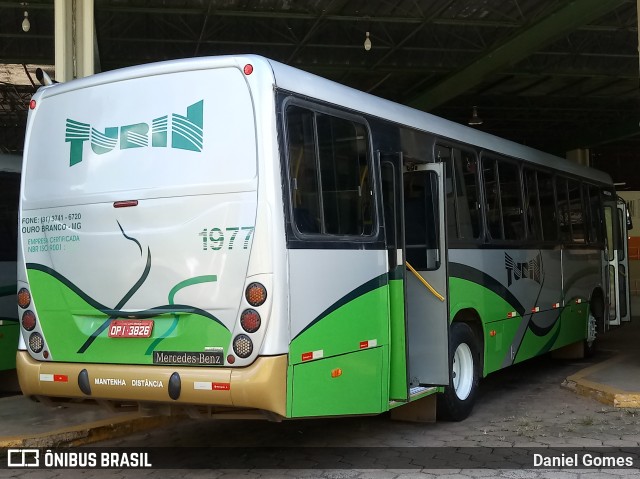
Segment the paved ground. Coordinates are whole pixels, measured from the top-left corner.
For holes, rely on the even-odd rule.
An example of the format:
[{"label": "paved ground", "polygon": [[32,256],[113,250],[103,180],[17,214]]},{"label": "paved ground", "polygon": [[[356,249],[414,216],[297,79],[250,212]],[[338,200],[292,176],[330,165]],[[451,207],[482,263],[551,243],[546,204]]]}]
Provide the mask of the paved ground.
[{"label": "paved ground", "polygon": [[[475,410],[467,420],[457,423],[416,424],[393,421],[387,416],[292,421],[280,423],[249,421],[187,420],[119,438],[98,442],[99,447],[128,447],[133,452],[148,447],[163,447],[152,451],[174,461],[175,469],[121,470],[0,470],[0,477],[41,478],[121,477],[216,478],[261,478],[400,479],[442,477],[449,479],[481,477],[573,479],[599,479],[640,477],[640,469],[559,468],[534,470],[530,455],[533,447],[553,448],[559,456],[569,448],[579,448],[580,454],[596,452],[602,447],[625,448],[637,456],[640,451],[640,409],[614,407],[577,394],[561,385],[566,379],[608,360],[615,370],[638,367],[634,352],[629,359],[619,360],[620,348],[625,348],[625,355],[638,350],[639,320],[636,326],[628,326],[605,338],[602,346],[607,349],[587,361],[555,360],[545,356],[495,374],[484,380]],[[211,464],[224,463],[228,469],[190,469],[192,458],[185,447],[205,446],[211,448],[200,452],[197,459]],[[358,461],[349,447],[376,459],[377,467],[366,467],[371,461]],[[459,452],[459,460],[439,461],[432,448],[439,452]],[[264,446],[285,448],[270,450],[268,457],[277,468],[264,468]],[[487,463],[486,448],[501,448],[494,451],[493,469],[481,468]],[[412,470],[409,461],[413,459],[427,467]],[[295,455],[288,447],[320,448],[303,450]],[[341,461],[354,463],[355,467],[340,468]],[[640,378],[634,376],[627,384],[635,384]],[[603,375],[596,368],[591,375]],[[436,467],[446,463],[447,469]]]},{"label": "paved ground", "polygon": [[[506,447],[511,452],[520,453],[534,447],[584,447],[587,452],[603,446],[637,448],[640,444],[640,416],[637,410],[615,408],[575,394],[561,386],[563,379],[584,367],[585,362],[563,361],[541,358],[489,377],[483,384],[481,396],[472,416],[461,423],[416,424],[391,421],[386,415],[374,417],[311,420],[276,423],[249,421],[186,420],[179,423],[118,439],[100,442],[100,446],[130,447],[134,450],[151,446],[159,446],[170,455],[176,448],[191,446],[231,447],[242,448],[247,452],[247,466],[252,462],[251,451],[261,446],[330,447],[380,447],[380,464],[393,466],[405,451],[404,447]],[[154,476],[174,478],[204,477],[219,478],[284,478],[299,477],[332,479],[345,478],[401,479],[439,477],[450,479],[481,477],[574,479],[603,479],[623,477],[640,477],[639,469],[573,469],[533,470],[532,464],[525,469],[500,468],[495,470],[454,466],[449,469],[337,469],[333,468],[317,469],[244,469],[240,463],[234,469],[216,470],[189,470],[187,460],[175,464],[182,469],[147,471],[122,470],[32,471],[0,471],[0,477],[40,478],[69,477],[135,477]],[[316,458],[313,449],[306,458],[311,465]],[[288,465],[286,450],[277,459]],[[220,454],[220,449],[211,449],[208,454]],[[461,466],[473,463],[464,460]]]}]

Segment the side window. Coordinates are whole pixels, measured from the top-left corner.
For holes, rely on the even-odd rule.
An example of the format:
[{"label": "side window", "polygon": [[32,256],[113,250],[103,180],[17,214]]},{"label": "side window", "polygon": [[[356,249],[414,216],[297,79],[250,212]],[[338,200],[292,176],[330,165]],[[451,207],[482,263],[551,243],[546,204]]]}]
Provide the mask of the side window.
[{"label": "side window", "polygon": [[568,188],[569,206],[570,213],[569,217],[571,223],[572,239],[574,243],[584,244],[586,242],[585,229],[585,218],[580,183],[574,180],[568,180],[567,184]]},{"label": "side window", "polygon": [[439,145],[436,145],[435,157],[437,161],[444,163],[445,178],[445,182],[444,186],[445,190],[446,209],[447,231],[447,236],[449,240],[460,238],[460,234],[458,222],[459,215],[456,200],[456,190],[454,169],[453,160],[453,153],[451,148]]},{"label": "side window", "polygon": [[448,238],[453,239],[478,239],[480,235],[480,224],[478,191],[477,160],[474,153],[464,150],[436,145],[436,158],[445,164],[445,192],[447,203],[447,216]]},{"label": "side window", "polygon": [[319,180],[319,174],[317,166],[314,113],[310,111],[294,106],[287,108],[287,133],[288,141],[290,189],[294,220],[296,227],[301,233],[310,234],[321,232],[322,214],[318,184]]},{"label": "side window", "polygon": [[538,190],[537,175],[536,171],[529,168],[523,168],[523,175],[524,197],[524,210],[526,215],[529,238],[536,241],[543,241],[542,227],[542,223]]},{"label": "side window", "polygon": [[590,243],[603,243],[603,229],[602,208],[599,189],[594,186],[590,185],[587,187],[589,210],[589,225],[588,229],[589,233],[589,239]]},{"label": "side window", "polygon": [[538,170],[537,175],[539,199],[540,205],[543,241],[556,241],[558,237],[557,215],[553,179],[552,174]]},{"label": "side window", "polygon": [[454,149],[456,188],[456,197],[460,238],[467,239],[479,239],[481,230],[480,226],[479,205],[478,189],[477,160],[475,154],[465,150]]},{"label": "side window", "polygon": [[563,242],[571,242],[571,227],[569,203],[567,193],[567,180],[563,177],[556,177],[556,192],[558,216],[560,231],[560,240]]},{"label": "side window", "polygon": [[500,193],[497,172],[497,161],[490,158],[483,158],[482,162],[485,200],[485,210],[488,232],[491,238],[496,239],[503,239],[503,233],[502,218],[500,204]]},{"label": "side window", "polygon": [[407,261],[417,270],[434,270],[439,268],[441,255],[439,240],[439,233],[438,182],[435,173],[431,171],[415,171],[405,173],[403,177],[404,185],[405,240],[406,254]]},{"label": "side window", "polygon": [[499,168],[498,169],[504,230],[504,238],[508,240],[520,240],[524,239],[524,230],[523,213],[521,201],[521,193],[519,169],[517,164],[505,161],[498,161]]},{"label": "side window", "polygon": [[373,200],[368,162],[368,134],[364,125],[353,121],[312,111],[298,106],[291,106],[286,109],[288,138],[290,189],[294,223],[300,233],[309,234],[343,235],[360,236],[372,234],[373,228]]},{"label": "side window", "polygon": [[483,167],[485,194],[485,205],[487,220],[487,226],[492,239],[520,240],[524,238],[524,228],[519,169],[517,164],[507,161],[484,158]]}]

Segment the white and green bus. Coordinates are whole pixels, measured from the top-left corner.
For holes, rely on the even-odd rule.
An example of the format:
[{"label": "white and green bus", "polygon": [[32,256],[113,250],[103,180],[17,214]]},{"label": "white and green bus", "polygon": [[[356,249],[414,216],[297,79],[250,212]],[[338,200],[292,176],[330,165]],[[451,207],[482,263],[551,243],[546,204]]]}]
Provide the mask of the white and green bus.
[{"label": "white and green bus", "polygon": [[22,336],[17,357],[19,380],[24,394],[36,397],[90,399],[117,404],[170,405],[208,414],[256,413],[271,419],[370,414],[392,410],[400,416],[425,417],[437,401],[441,415],[460,420],[470,413],[480,378],[509,365],[573,344],[591,351],[600,330],[620,318],[618,271],[625,229],[616,212],[616,195],[609,175],[349,88],[259,56],[230,56],[165,62],[123,69],[41,88],[30,102],[21,193],[18,289]]},{"label": "white and green bus", "polygon": [[[0,154],[0,379],[3,383],[2,371],[10,371],[14,375],[16,352],[19,334],[18,313],[16,306],[16,285],[18,225],[18,200],[20,184],[21,157],[17,155]],[[0,384],[0,389],[3,389],[4,384]],[[15,383],[15,379],[11,382]]]}]

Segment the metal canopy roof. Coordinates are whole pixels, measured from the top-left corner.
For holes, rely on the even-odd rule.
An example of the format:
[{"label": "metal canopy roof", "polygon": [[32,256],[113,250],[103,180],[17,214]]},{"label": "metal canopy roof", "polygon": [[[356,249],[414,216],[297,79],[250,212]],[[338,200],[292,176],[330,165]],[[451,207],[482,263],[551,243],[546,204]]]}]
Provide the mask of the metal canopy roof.
[{"label": "metal canopy roof", "polygon": [[[640,153],[640,104],[636,1],[630,0],[342,0],[95,0],[98,71],[159,60],[231,53],[257,53],[394,101],[414,106],[466,125],[474,105],[484,123],[476,128],[562,156],[568,149],[591,148],[595,165],[609,170],[617,181],[640,182],[640,171],[634,178],[628,162]],[[53,64],[54,48],[53,0],[32,0],[27,3],[0,1],[0,64]],[[21,151],[27,103],[33,90],[25,74],[20,84],[0,83],[0,150],[7,152]],[[20,29],[25,9],[29,12],[30,31]],[[373,47],[368,51],[362,46],[368,31]]]}]

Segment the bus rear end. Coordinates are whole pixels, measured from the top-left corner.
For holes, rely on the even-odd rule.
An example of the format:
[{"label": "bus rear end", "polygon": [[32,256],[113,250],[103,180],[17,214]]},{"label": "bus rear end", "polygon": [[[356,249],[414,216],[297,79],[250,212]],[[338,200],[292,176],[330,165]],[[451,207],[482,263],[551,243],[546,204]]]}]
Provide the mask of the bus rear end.
[{"label": "bus rear end", "polygon": [[[18,301],[22,335],[17,360],[20,384],[26,395],[65,398],[107,399],[116,402],[196,404],[225,408],[251,408],[285,414],[286,356],[261,354],[272,305],[272,273],[267,262],[254,259],[261,233],[255,224],[258,213],[258,140],[254,104],[259,79],[238,59],[222,58],[165,63],[128,69],[41,89],[32,100],[25,146],[24,177],[21,190]],[[263,79],[272,73],[262,65]]]}]

